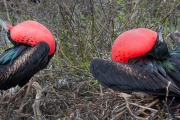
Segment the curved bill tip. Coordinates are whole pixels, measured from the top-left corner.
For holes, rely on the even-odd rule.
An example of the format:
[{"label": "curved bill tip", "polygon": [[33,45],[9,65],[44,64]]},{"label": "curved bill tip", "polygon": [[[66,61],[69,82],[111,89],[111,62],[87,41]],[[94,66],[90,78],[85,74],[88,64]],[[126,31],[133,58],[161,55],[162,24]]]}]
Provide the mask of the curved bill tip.
[{"label": "curved bill tip", "polygon": [[158,33],[157,38],[158,41],[163,42],[162,31],[163,28],[162,25],[159,25],[157,32]]},{"label": "curved bill tip", "polygon": [[0,23],[3,28],[4,28],[8,33],[9,29],[6,23],[0,18]]}]

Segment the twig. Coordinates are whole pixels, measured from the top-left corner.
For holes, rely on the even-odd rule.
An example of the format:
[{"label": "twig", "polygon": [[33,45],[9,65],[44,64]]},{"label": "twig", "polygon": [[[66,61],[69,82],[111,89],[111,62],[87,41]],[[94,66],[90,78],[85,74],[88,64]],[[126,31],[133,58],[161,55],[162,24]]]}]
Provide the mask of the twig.
[{"label": "twig", "polygon": [[9,118],[9,114],[11,110],[12,106],[12,103],[9,103],[7,109],[7,111],[5,115],[5,120],[8,120]]},{"label": "twig", "polygon": [[166,102],[163,101],[165,106],[166,106],[168,113],[167,115],[169,116],[170,114],[171,116],[173,119],[173,120],[177,120],[177,119],[174,114],[169,108],[169,107]]},{"label": "twig", "polygon": [[7,5],[6,0],[3,0],[5,8],[6,8],[6,12],[8,20],[8,21],[12,23],[9,16],[9,13]]},{"label": "twig", "polygon": [[103,95],[103,93],[101,84],[99,84],[99,87],[101,95]]},{"label": "twig", "polygon": [[17,110],[17,113],[19,113],[23,111],[23,108],[26,107],[24,106],[28,104],[27,100],[27,96],[29,93],[30,88],[33,82],[30,80],[31,81],[27,84],[27,88],[24,96],[21,102],[21,104],[19,108],[19,110]]},{"label": "twig", "polygon": [[31,81],[27,84],[27,88],[24,96],[21,102],[21,104],[18,110],[16,110],[17,113],[21,113],[22,112],[24,107],[28,104],[27,97],[27,96],[29,93],[30,88],[33,82],[30,80]]},{"label": "twig", "polygon": [[128,103],[133,105],[136,106],[137,106],[141,108],[149,110],[155,113],[159,111],[158,110],[147,107],[134,103]]},{"label": "twig", "polygon": [[[171,9],[166,15],[167,16],[165,16],[152,26],[149,28],[151,28],[158,25],[159,23],[165,21],[166,19],[166,17],[167,19],[169,15],[170,16],[173,11],[177,9],[176,8],[180,5],[180,1],[178,4],[175,4],[176,2],[176,0],[174,0],[173,5],[172,3],[172,8]],[[177,6],[173,7],[175,5]]]},{"label": "twig", "polygon": [[167,100],[169,92],[169,86],[171,85],[171,81],[169,81],[167,86],[166,89],[166,96],[164,104],[167,109],[168,113],[168,115],[172,115],[170,116],[174,119],[172,120],[177,120],[177,119],[174,114],[170,109],[168,105],[167,104]]},{"label": "twig", "polygon": [[166,89],[166,96],[165,101],[167,104],[167,99],[169,92],[169,87],[171,83],[171,81],[169,81],[167,86]]},{"label": "twig", "polygon": [[139,117],[133,114],[130,108],[129,109],[129,104],[127,100],[127,97],[124,95],[121,96],[125,99],[127,109],[128,109],[131,115],[135,118],[139,120],[144,120],[146,118]]},{"label": "twig", "polygon": [[109,120],[115,120],[121,116],[121,115],[125,113],[127,109],[124,110],[119,113],[114,117],[111,119]]},{"label": "twig", "polygon": [[26,92],[23,98],[24,101],[27,97],[27,96],[29,93],[30,88],[33,83],[33,80],[30,80],[27,86],[28,86],[26,90]]},{"label": "twig", "polygon": [[60,95],[53,89],[53,91],[48,91],[54,93],[56,96],[62,100],[68,109],[69,109],[69,106],[64,97]]},{"label": "twig", "polygon": [[142,113],[147,109],[145,108],[149,108],[153,106],[159,102],[159,100],[157,98],[156,100],[152,102],[146,106],[142,109],[137,111],[137,113],[141,114]]},{"label": "twig", "polygon": [[20,90],[13,95],[8,101],[10,103],[19,95],[23,92],[24,92],[24,91],[28,84],[24,85],[21,89],[20,87]]},{"label": "twig", "polygon": [[42,88],[39,84],[38,82],[33,82],[32,86],[36,89],[36,97],[34,102],[32,106],[33,108],[35,119],[42,120],[42,114],[39,108],[40,104],[40,100],[42,95]]}]

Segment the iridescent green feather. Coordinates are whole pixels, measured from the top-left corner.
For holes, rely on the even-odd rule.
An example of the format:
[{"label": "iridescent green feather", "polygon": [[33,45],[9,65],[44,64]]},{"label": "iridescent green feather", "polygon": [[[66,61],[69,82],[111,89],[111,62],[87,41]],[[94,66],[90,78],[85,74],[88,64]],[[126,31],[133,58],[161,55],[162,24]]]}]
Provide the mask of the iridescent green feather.
[{"label": "iridescent green feather", "polygon": [[[174,71],[179,72],[177,68],[176,69],[176,65],[169,59],[167,59],[165,60],[157,63],[160,64],[165,68],[166,72],[171,73],[169,72]],[[170,50],[169,53],[172,59],[173,58],[179,58],[180,60],[180,51],[178,50]]]},{"label": "iridescent green feather", "polygon": [[26,50],[26,46],[17,46],[12,48],[11,48],[7,50],[3,53],[0,55],[0,64],[7,64],[5,63],[10,62],[11,65],[15,59],[20,55],[22,51],[24,51],[25,48]]},{"label": "iridescent green feather", "polygon": [[174,71],[178,72],[178,71],[175,66],[175,64],[168,60],[164,61],[163,60],[162,64],[166,71],[169,73],[172,71]]}]

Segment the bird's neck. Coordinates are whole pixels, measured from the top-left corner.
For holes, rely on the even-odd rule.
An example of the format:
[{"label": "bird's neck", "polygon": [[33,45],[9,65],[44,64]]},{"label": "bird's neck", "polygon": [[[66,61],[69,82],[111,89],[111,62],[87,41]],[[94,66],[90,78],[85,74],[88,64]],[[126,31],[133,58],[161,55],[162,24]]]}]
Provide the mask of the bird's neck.
[{"label": "bird's neck", "polygon": [[146,54],[149,55],[155,58],[156,59],[161,60],[165,59],[169,56],[168,47],[167,49],[167,44],[164,42],[162,42],[158,41],[151,50],[151,51]]}]

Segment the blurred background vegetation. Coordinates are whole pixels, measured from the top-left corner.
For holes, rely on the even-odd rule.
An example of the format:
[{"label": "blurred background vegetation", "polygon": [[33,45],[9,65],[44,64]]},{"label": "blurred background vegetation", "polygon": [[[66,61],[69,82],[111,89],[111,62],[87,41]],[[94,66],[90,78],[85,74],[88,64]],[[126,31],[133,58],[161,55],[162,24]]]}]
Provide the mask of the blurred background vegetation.
[{"label": "blurred background vegetation", "polygon": [[[135,28],[142,27],[149,28],[155,30],[157,29],[159,24],[163,24],[163,34],[164,38],[170,33],[180,29],[180,4],[179,0],[109,0],[38,0],[0,0],[0,17],[11,25],[15,25],[23,21],[31,19],[39,22],[45,25],[54,34],[57,44],[57,48],[55,56],[51,60],[47,68],[39,72],[33,79],[33,80],[37,81],[43,86],[52,88],[58,91],[60,89],[64,86],[68,89],[65,90],[71,92],[78,89],[74,85],[79,84],[83,81],[89,85],[88,89],[97,88],[97,92],[99,92],[99,87],[92,77],[89,71],[89,67],[90,61],[94,58],[98,58],[111,59],[111,45],[117,36],[124,31]],[[60,114],[55,117],[48,117],[51,118],[65,118],[71,114],[67,110],[66,113]],[[1,30],[0,36],[2,41],[6,39],[5,31]],[[89,92],[82,95],[89,96],[93,94]],[[0,47],[7,50],[8,45]],[[44,111],[44,114],[52,115],[49,113]],[[25,112],[31,114],[31,110]],[[108,116],[105,118],[110,118],[113,116]],[[77,109],[73,108],[71,112]],[[100,119],[102,117],[98,116],[96,117]],[[87,89],[83,91],[86,92]]]}]

